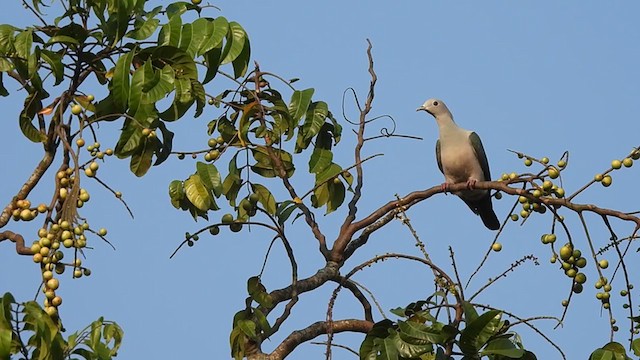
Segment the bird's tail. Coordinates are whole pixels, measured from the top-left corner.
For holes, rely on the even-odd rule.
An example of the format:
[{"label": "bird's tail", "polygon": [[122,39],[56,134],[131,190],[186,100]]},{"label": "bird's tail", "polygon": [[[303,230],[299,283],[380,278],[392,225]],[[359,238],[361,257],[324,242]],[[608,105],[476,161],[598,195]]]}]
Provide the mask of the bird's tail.
[{"label": "bird's tail", "polygon": [[486,227],[491,230],[498,230],[500,227],[500,223],[492,207],[491,196],[487,196],[481,200],[478,204],[478,213],[481,219]]}]

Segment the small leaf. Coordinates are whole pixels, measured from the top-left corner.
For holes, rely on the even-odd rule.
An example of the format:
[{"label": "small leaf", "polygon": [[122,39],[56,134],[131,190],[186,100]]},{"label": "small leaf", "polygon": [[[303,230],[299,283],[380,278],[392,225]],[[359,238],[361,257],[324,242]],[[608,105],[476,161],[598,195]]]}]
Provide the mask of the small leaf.
[{"label": "small leaf", "polygon": [[333,157],[333,153],[329,150],[324,149],[316,147],[313,152],[310,158],[309,163],[309,172],[317,174],[321,172],[325,169],[332,164]]},{"label": "small leaf", "polygon": [[185,196],[183,182],[179,180],[174,180],[170,183],[169,188],[169,194],[172,205],[177,209],[180,208],[180,201],[184,199]]},{"label": "small leaf", "polygon": [[639,356],[640,356],[640,338],[635,338],[637,339],[634,339],[631,345],[631,347],[634,353],[634,355]]},{"label": "small leaf", "polygon": [[256,325],[253,321],[249,320],[242,320],[238,322],[238,328],[240,328],[245,335],[252,339],[257,339],[256,329]]},{"label": "small leaf", "polygon": [[510,340],[503,338],[499,338],[491,341],[486,346],[481,352],[482,355],[499,355],[514,359],[520,359],[525,354],[525,350],[517,348]]},{"label": "small leaf", "polygon": [[211,203],[211,198],[207,189],[201,179],[199,175],[195,174],[189,177],[184,183],[184,189],[188,200],[198,209],[204,212],[210,209]]},{"label": "small leaf", "polygon": [[244,43],[241,53],[239,54],[237,58],[232,61],[232,65],[234,70],[234,76],[236,79],[241,77],[245,75],[247,71],[249,66],[250,56],[250,45],[249,38],[245,36]]},{"label": "small leaf", "polygon": [[42,142],[46,141],[46,135],[41,132],[33,125],[32,121],[38,111],[42,110],[42,104],[36,93],[31,94],[25,99],[24,108],[20,114],[19,118],[19,122],[20,128],[25,137],[26,137],[33,142]]},{"label": "small leaf", "polygon": [[156,138],[151,139],[145,138],[142,141],[142,146],[139,147],[137,151],[132,154],[130,164],[130,169],[135,176],[141,177],[145,175],[151,166],[152,162],[152,157],[158,146],[158,139]]},{"label": "small leaf", "polygon": [[262,185],[258,184],[251,184],[253,192],[259,196],[259,201],[267,212],[272,215],[276,213],[276,205],[275,198],[267,188]]},{"label": "small leaf", "polygon": [[226,45],[223,52],[224,55],[221,64],[226,64],[231,62],[235,60],[241,54],[245,44],[245,40],[247,36],[244,30],[241,25],[233,21],[228,23],[229,30],[226,37],[227,41]]},{"label": "small leaf", "polygon": [[197,173],[205,186],[214,193],[217,198],[222,194],[222,183],[220,174],[214,164],[209,164],[198,161],[196,165]]},{"label": "small leaf", "polygon": [[314,92],[314,88],[310,88],[301,91],[297,90],[292,94],[291,100],[288,108],[291,116],[296,124],[305,114],[311,102],[312,97]]},{"label": "small leaf", "polygon": [[124,112],[127,108],[130,89],[130,72],[132,60],[135,53],[135,49],[120,57],[117,61],[110,87],[111,95],[113,101],[113,105],[117,108],[111,110],[116,113],[120,112],[120,113]]},{"label": "small leaf", "polygon": [[465,355],[469,355],[476,354],[482,348],[489,337],[495,333],[496,327],[496,320],[499,322],[500,311],[496,310],[491,310],[481,315],[476,319],[468,324],[464,330],[462,330],[460,338],[460,348]]}]

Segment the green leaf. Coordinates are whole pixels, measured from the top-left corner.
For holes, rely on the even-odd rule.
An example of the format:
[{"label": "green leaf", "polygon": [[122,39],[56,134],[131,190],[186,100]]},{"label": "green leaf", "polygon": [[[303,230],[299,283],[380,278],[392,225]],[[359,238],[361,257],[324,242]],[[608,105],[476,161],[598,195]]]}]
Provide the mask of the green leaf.
[{"label": "green leaf", "polygon": [[310,88],[301,91],[297,90],[293,92],[291,99],[288,109],[291,116],[293,120],[296,124],[306,113],[311,101],[314,92],[314,88]]},{"label": "green leaf", "polygon": [[292,201],[291,200],[287,200],[279,204],[275,214],[278,219],[279,224],[282,225],[286,222],[292,213],[294,211],[297,209],[297,205]]},{"label": "green leaf", "polygon": [[229,171],[227,176],[223,182],[223,193],[229,202],[230,206],[235,206],[235,200],[242,184],[242,180],[240,177],[240,172],[237,167],[237,152],[233,157],[229,163]]},{"label": "green leaf", "polygon": [[188,2],[174,2],[167,6],[166,11],[168,18],[172,18],[183,14],[184,13],[189,10],[195,10],[200,15],[201,8],[198,6]]},{"label": "green leaf", "polygon": [[179,119],[184,116],[191,106],[195,103],[195,99],[193,98],[192,83],[189,79],[175,79],[175,94],[174,101],[168,109],[159,114],[160,118],[166,121],[174,121]]},{"label": "green leaf", "polygon": [[212,21],[209,19],[202,19],[207,21],[207,33],[206,40],[201,46],[198,52],[198,56],[204,54],[215,48],[219,48],[222,49],[222,42],[226,35],[229,30],[229,26],[228,22],[224,17],[220,16]]},{"label": "green leaf", "polygon": [[40,131],[33,125],[32,121],[38,111],[42,109],[42,103],[38,96],[38,93],[32,93],[25,98],[24,108],[20,114],[19,121],[20,128],[25,137],[26,137],[33,142],[42,142],[46,141],[46,135]]},{"label": "green leaf", "polygon": [[174,71],[176,78],[184,78],[196,80],[198,77],[197,68],[193,58],[184,51],[176,47],[170,46],[160,46],[153,51],[151,57],[155,62],[170,65]]},{"label": "green leaf", "polygon": [[179,180],[173,180],[169,185],[169,194],[171,203],[176,209],[180,209],[180,203],[185,197],[183,182]]},{"label": "green leaf", "polygon": [[261,330],[267,334],[271,332],[271,327],[266,317],[263,312],[258,309],[255,309],[254,312],[255,317],[260,330]]},{"label": "green leaf", "polygon": [[242,331],[247,336],[252,339],[257,339],[256,329],[256,325],[253,321],[249,320],[242,320],[238,322],[238,326]]},{"label": "green leaf", "polygon": [[60,84],[64,79],[64,67],[62,63],[62,56],[55,52],[50,51],[45,49],[41,50],[41,57],[48,63],[51,68],[52,74],[54,75],[55,81],[54,86]]},{"label": "green leaf", "polygon": [[198,55],[200,49],[207,39],[207,32],[209,24],[208,19],[200,18],[189,24],[190,23],[185,24],[182,29],[179,48],[183,50],[193,58]]},{"label": "green leaf", "polygon": [[8,24],[2,24],[0,27],[0,55],[8,55],[14,51],[14,45],[15,39],[14,35],[16,31],[20,31],[20,29]]},{"label": "green leaf", "polygon": [[205,186],[214,193],[217,198],[222,194],[222,183],[220,174],[215,165],[202,162],[198,161],[196,165],[196,172],[199,176]]},{"label": "green leaf", "polygon": [[170,156],[172,148],[174,133],[169,130],[163,122],[158,122],[158,129],[160,129],[162,136],[162,143],[160,148],[156,152],[156,161],[154,164],[154,166],[160,165],[162,163]]},{"label": "green leaf", "polygon": [[33,32],[30,28],[26,30],[21,32],[15,37],[15,42],[14,47],[15,45],[16,54],[20,59],[26,60],[30,57],[33,39]]},{"label": "green leaf", "polygon": [[120,113],[124,112],[127,108],[130,90],[130,73],[131,65],[135,51],[135,49],[119,58],[116,64],[110,88],[110,94],[114,105],[116,108],[112,112]]},{"label": "green leaf", "polygon": [[158,6],[146,14],[146,20],[137,20],[134,24],[134,28],[124,36],[136,40],[144,40],[150,37],[156,30],[159,24],[160,20],[154,17],[162,10],[162,6]]},{"label": "green leaf", "polygon": [[158,45],[162,46],[166,46],[177,47],[180,42],[182,27],[182,20],[180,16],[172,16],[167,24],[163,25],[159,33],[158,38]]},{"label": "green leaf", "polygon": [[465,301],[465,302],[462,303],[462,307],[464,312],[464,319],[467,324],[469,324],[478,318],[478,314],[474,307],[471,303]]},{"label": "green leaf", "polygon": [[158,142],[157,138],[150,139],[148,138],[142,138],[142,146],[138,147],[136,151],[132,155],[130,163],[130,169],[136,176],[141,177],[146,174],[150,167],[151,167],[153,154],[154,154],[158,146]]},{"label": "green leaf", "polygon": [[460,348],[464,354],[470,356],[477,353],[482,348],[489,337],[495,334],[501,312],[497,310],[491,310],[481,315],[473,321],[467,324],[464,330],[462,330],[460,338]]},{"label": "green leaf", "polygon": [[234,77],[239,78],[245,75],[247,71],[249,66],[250,56],[250,45],[249,38],[245,37],[243,47],[241,52],[236,59],[232,60],[232,64],[234,71]]},{"label": "green leaf", "polygon": [[313,152],[310,158],[309,163],[309,172],[317,174],[324,170],[333,163],[333,153],[329,150],[324,149],[316,147]]},{"label": "green leaf", "polygon": [[344,201],[345,197],[345,187],[341,182],[337,183],[331,182],[327,185],[329,185],[329,191],[330,195],[329,199],[327,203],[327,208],[326,215],[336,210],[341,206]]},{"label": "green leaf", "polygon": [[211,201],[212,199],[206,187],[201,179],[199,175],[195,174],[189,177],[184,183],[184,189],[188,200],[198,209],[204,212],[210,209],[211,205],[212,205]]},{"label": "green leaf", "polygon": [[515,344],[508,339],[502,338],[491,340],[480,354],[485,355],[499,355],[514,359],[519,359],[524,356],[526,350],[516,348]]},{"label": "green leaf", "polygon": [[429,327],[423,324],[411,321],[398,321],[398,326],[400,331],[404,334],[413,338],[418,339],[425,340],[432,344],[440,344],[444,342],[445,338],[440,333],[435,331]]},{"label": "green leaf", "polygon": [[221,64],[226,64],[231,62],[238,58],[242,52],[245,45],[245,40],[247,36],[245,31],[240,24],[234,21],[228,23],[229,30],[226,36],[227,42],[224,49],[223,54],[223,59]]},{"label": "green leaf", "polygon": [[203,80],[203,84],[206,84],[212,80],[216,76],[218,68],[219,68],[221,59],[222,49],[221,45],[219,45],[204,54],[207,70],[205,76]]},{"label": "green leaf", "polygon": [[276,212],[276,202],[274,197],[271,193],[265,186],[258,184],[251,184],[252,190],[255,193],[259,196],[259,201],[267,212],[273,216]]},{"label": "green leaf", "polygon": [[310,105],[307,112],[305,122],[303,125],[303,132],[305,139],[311,138],[317,134],[324,123],[327,117],[328,113],[328,106],[324,101],[318,101],[320,102],[315,102]]},{"label": "green leaf", "polygon": [[631,345],[632,350],[636,356],[640,356],[640,338],[635,338],[637,339],[634,339]]},{"label": "green leaf", "polygon": [[10,359],[11,352],[12,338],[13,334],[12,330],[5,328],[0,328],[0,359]]}]

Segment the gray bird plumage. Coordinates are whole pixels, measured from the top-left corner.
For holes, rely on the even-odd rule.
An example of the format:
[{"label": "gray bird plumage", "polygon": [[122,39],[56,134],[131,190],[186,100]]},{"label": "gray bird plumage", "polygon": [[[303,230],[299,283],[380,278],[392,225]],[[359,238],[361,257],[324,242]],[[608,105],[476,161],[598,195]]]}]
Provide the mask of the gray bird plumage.
[{"label": "gray bird plumage", "polygon": [[500,223],[492,207],[490,192],[473,188],[476,181],[490,181],[491,177],[487,158],[480,139],[476,133],[461,128],[454,122],[452,114],[441,100],[435,99],[428,99],[418,110],[427,112],[435,117],[439,130],[439,138],[436,143],[436,157],[439,169],[445,175],[445,182],[442,187],[446,189],[449,184],[467,182],[468,189],[456,193],[469,207],[474,213],[480,216],[485,226],[492,230],[500,229]]}]

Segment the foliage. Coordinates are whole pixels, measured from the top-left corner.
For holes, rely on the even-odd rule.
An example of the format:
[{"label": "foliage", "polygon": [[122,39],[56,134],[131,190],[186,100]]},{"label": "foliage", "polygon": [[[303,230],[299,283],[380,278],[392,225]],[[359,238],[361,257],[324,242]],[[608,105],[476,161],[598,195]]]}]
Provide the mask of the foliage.
[{"label": "foliage", "polygon": [[[60,0],[48,9],[62,13],[51,21],[45,20],[42,0],[23,4],[43,23],[24,28],[0,24],[0,96],[10,95],[3,82],[9,78],[17,82],[25,101],[18,119],[22,134],[33,143],[42,143],[43,159],[0,216],[0,229],[15,221],[41,220],[35,243],[25,245],[24,236],[8,231],[0,232],[0,239],[15,242],[17,254],[30,256],[42,272],[43,309],[35,302],[19,304],[7,293],[2,300],[0,323],[0,359],[19,353],[26,358],[68,358],[75,354],[89,360],[115,357],[124,333],[116,324],[100,319],[64,340],[59,309],[63,300],[56,294],[60,275],[70,268],[75,279],[92,274],[79,257],[93,238],[106,239],[107,229],[97,229],[78,213],[91,197],[81,183],[94,180],[126,205],[122,195],[99,178],[100,168],[111,156],[128,160],[131,172],[140,178],[170,158],[194,158],[194,170],[168,184],[169,201],[177,209],[188,212],[195,220],[204,219],[207,225],[186,234],[181,245],[193,246],[205,231],[217,236],[223,228],[237,233],[251,226],[265,229],[283,246],[291,266],[291,283],[284,288],[268,290],[259,273],[247,280],[247,299],[233,318],[230,345],[232,358],[283,359],[299,345],[321,335],[327,335],[327,357],[331,355],[334,334],[345,331],[366,334],[358,352],[361,359],[536,359],[535,355],[524,346],[510,319],[535,329],[531,319],[521,319],[514,314],[472,302],[474,297],[526,261],[538,261],[531,255],[519,260],[501,275],[480,286],[476,293],[465,298],[464,290],[492,252],[502,249],[496,238],[477,270],[464,285],[459,278],[452,249],[451,255],[454,277],[431,260],[405,212],[444,190],[440,186],[412,192],[363,215],[358,208],[364,180],[363,163],[380,154],[365,156],[362,148],[371,141],[399,135],[392,132],[368,137],[369,126],[380,117],[370,117],[377,79],[370,45],[367,51],[371,81],[364,103],[353,93],[360,117],[355,121],[336,119],[326,102],[314,98],[314,88],[297,89],[291,80],[264,70],[256,61],[252,66],[250,38],[241,25],[223,17],[207,18],[199,1],[177,2],[147,10],[147,0]],[[566,194],[561,181],[569,160],[566,154],[553,166],[546,157],[539,159],[516,152],[526,166],[541,165],[537,173],[503,174],[501,181],[476,183],[478,190],[495,190],[494,198],[507,194],[515,198],[510,219],[526,221],[532,216],[550,216],[552,230],[541,236],[571,284],[571,296],[579,294],[587,278],[585,266],[592,264],[602,291],[597,299],[609,310],[612,279],[603,276],[608,263],[603,254],[635,239],[637,232],[619,240],[608,219],[640,224],[636,215],[574,202],[574,197],[597,182],[608,188],[612,180],[610,173],[640,158],[637,148],[572,194]],[[431,296],[392,311],[400,319],[375,321],[366,289],[350,278],[358,272],[389,257],[419,262],[434,272],[435,290]],[[268,354],[261,347],[288,320],[299,297],[331,282],[337,284],[327,308],[328,318],[289,335]],[[369,238],[396,218],[409,228],[423,257],[400,254],[381,255],[353,267],[349,258],[368,242]],[[312,277],[300,278],[287,226],[301,218],[317,242],[323,265]],[[173,121],[202,117],[211,119],[201,126],[210,138],[198,151],[174,150]],[[49,205],[32,203],[27,197],[41,181],[58,153],[62,155]],[[362,319],[333,319],[333,305],[341,289],[347,289],[366,311]],[[596,253],[582,214],[587,211],[601,215],[611,235],[611,243]],[[334,162],[334,153],[342,140],[343,125],[352,127],[356,140],[353,163],[345,166]],[[316,220],[319,213],[335,216],[342,206],[346,213],[334,239],[327,239]],[[100,124],[106,122],[122,125],[115,148],[102,149]],[[561,212],[574,212],[582,222],[587,244],[575,242]],[[625,347],[612,340],[592,354],[592,359],[626,358]],[[630,286],[623,255],[618,257],[630,308]],[[85,89],[98,83],[107,95],[98,100]],[[452,192],[466,189],[467,184],[451,184]],[[637,339],[629,343],[637,356],[640,351]],[[209,93],[214,84],[226,89],[216,94]],[[21,339],[25,332],[35,333],[26,343]],[[559,237],[567,237],[564,246],[556,243]],[[216,212],[224,213],[216,220],[211,219]],[[592,253],[583,256],[579,247]],[[611,321],[612,334],[618,330]]]},{"label": "foliage", "polygon": [[123,337],[123,330],[115,323],[99,318],[84,329],[70,335],[65,339],[60,328],[38,303],[31,301],[24,303],[17,303],[10,293],[5,293],[0,300],[0,359],[10,359],[12,355],[18,354],[27,359],[55,360],[64,359],[108,360],[116,356]]}]

